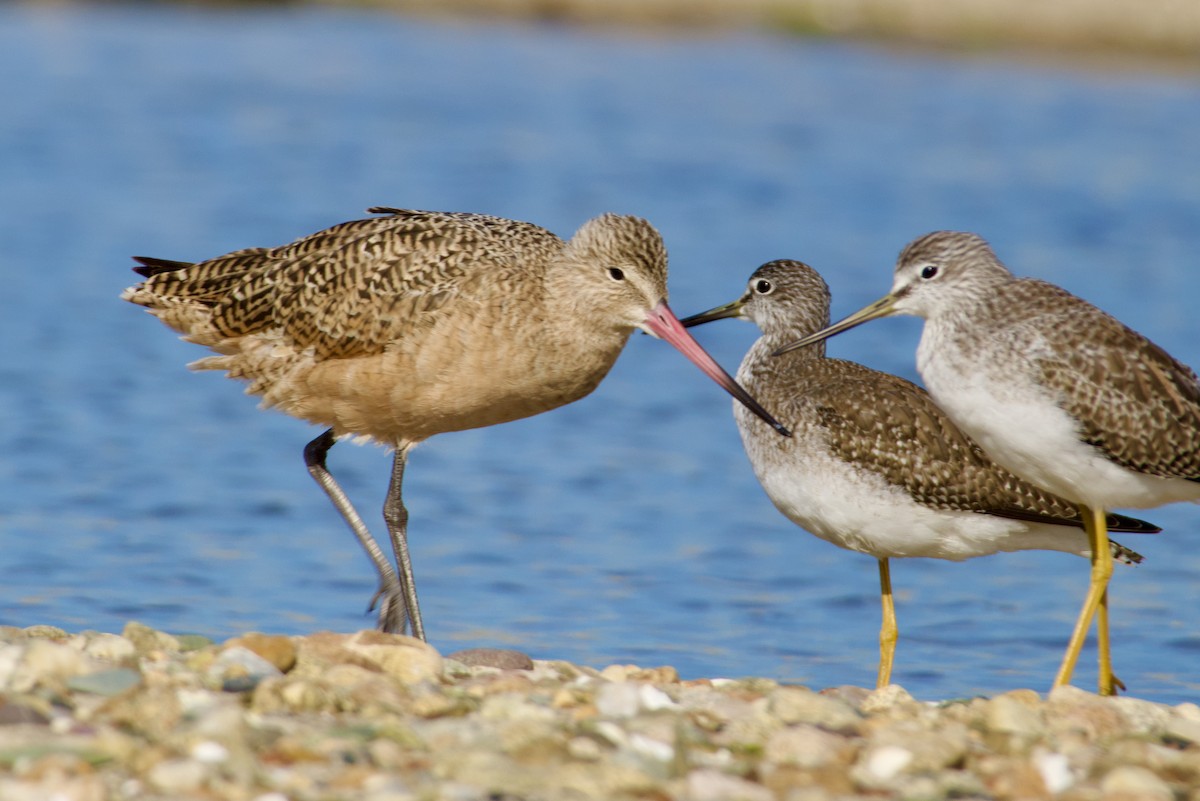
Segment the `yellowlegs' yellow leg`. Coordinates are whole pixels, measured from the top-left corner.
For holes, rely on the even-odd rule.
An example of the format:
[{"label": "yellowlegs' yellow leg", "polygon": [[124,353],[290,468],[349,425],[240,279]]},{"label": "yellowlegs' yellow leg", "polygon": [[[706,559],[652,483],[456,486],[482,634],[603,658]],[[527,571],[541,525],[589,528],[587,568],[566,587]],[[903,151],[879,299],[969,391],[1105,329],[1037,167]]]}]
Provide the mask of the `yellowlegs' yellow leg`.
[{"label": "yellowlegs' yellow leg", "polygon": [[880,661],[877,682],[877,689],[889,686],[891,676],[898,633],[893,594],[890,578],[889,559],[880,557],[878,561],[881,590],[882,612],[882,621],[880,633]]},{"label": "yellowlegs' yellow leg", "polygon": [[1109,629],[1108,624],[1109,614],[1108,593],[1106,588],[1097,612],[1098,642],[1100,656],[1099,695],[1116,695],[1120,691],[1126,690],[1126,686],[1115,674],[1112,669]]},{"label": "yellowlegs' yellow leg", "polygon": [[1105,610],[1102,616],[1103,629],[1101,651],[1101,694],[1105,694],[1104,689],[1106,682],[1111,690],[1111,659],[1107,651],[1108,642],[1106,597],[1107,585],[1112,573],[1112,560],[1111,547],[1108,541],[1104,509],[1082,506],[1080,510],[1091,547],[1092,563],[1090,586],[1053,686],[1058,687],[1069,683],[1092,620],[1103,601]]}]

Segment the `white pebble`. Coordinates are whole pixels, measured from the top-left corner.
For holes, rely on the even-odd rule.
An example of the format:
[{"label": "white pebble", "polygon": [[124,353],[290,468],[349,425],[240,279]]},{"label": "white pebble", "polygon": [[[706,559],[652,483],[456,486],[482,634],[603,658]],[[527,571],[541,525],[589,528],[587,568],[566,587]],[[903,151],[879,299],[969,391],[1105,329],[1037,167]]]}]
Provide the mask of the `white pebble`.
[{"label": "white pebble", "polygon": [[678,705],[663,691],[649,684],[640,685],[639,700],[641,708],[646,711],[656,711],[670,709],[675,709]]},{"label": "white pebble", "polygon": [[659,762],[668,762],[675,756],[675,750],[671,745],[641,734],[635,733],[630,738],[630,747],[639,754]]},{"label": "white pebble", "polygon": [[867,771],[879,780],[886,781],[891,779],[907,766],[913,759],[913,752],[898,746],[883,746],[873,751],[867,760],[866,767]]},{"label": "white pebble", "polygon": [[595,724],[595,732],[609,742],[612,746],[622,747],[628,743],[628,737],[624,730],[616,724],[610,721],[600,721]]},{"label": "white pebble", "polygon": [[601,716],[612,718],[627,718],[635,716],[640,708],[639,685],[624,682],[618,683],[611,682],[601,686],[596,694],[596,708]]},{"label": "white pebble", "polygon": [[227,761],[230,755],[228,750],[222,744],[209,740],[204,740],[196,743],[191,749],[190,753],[193,758],[200,762],[213,764]]},{"label": "white pebble", "polygon": [[1063,754],[1043,751],[1036,748],[1033,755],[1033,763],[1041,776],[1048,792],[1052,794],[1058,794],[1071,787],[1075,780],[1067,757]]}]

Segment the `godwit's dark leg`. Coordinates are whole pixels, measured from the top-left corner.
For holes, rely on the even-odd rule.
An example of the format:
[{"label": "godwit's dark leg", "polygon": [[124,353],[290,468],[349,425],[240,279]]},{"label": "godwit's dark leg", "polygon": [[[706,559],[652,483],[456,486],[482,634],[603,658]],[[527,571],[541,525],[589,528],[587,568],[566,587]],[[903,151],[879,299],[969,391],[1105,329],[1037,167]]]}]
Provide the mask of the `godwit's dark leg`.
[{"label": "godwit's dark leg", "polygon": [[405,599],[395,569],[371,534],[343,490],[329,472],[325,463],[327,453],[336,441],[331,428],[306,445],[304,455],[309,472],[326,493],[346,522],[374,564],[379,576],[379,588],[372,600],[369,608],[379,607],[378,629],[387,632],[404,634],[408,617],[406,613]]},{"label": "godwit's dark leg", "polygon": [[402,483],[408,450],[411,446],[406,443],[397,447],[394,454],[392,475],[383,510],[383,516],[390,535],[398,569],[400,573],[400,584],[413,636],[422,640],[426,639],[415,586],[415,581],[407,538],[408,513],[402,501]]}]

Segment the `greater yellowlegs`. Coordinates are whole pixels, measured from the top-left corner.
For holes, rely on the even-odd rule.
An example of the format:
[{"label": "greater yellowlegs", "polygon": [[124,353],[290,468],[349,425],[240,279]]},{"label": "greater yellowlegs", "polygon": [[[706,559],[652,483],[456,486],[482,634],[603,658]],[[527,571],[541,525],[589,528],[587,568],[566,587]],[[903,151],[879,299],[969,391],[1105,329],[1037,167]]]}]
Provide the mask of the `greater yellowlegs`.
[{"label": "greater yellowlegs", "polygon": [[[1088,555],[1092,551],[1077,506],[1031,485],[993,462],[936,406],[924,390],[903,379],[851,362],[825,358],[823,346],[798,350],[776,359],[771,352],[828,324],[830,296],[825,282],[812,268],[800,262],[784,260],[767,263],[753,272],[746,292],[734,302],[682,320],[686,327],[732,316],[751,320],[763,331],[740,365],[737,380],[779,416],[793,430],[793,438],[782,439],[735,406],[734,413],[749,460],[769,497],[785,516],[815,535],[841,547],[877,557],[883,609],[878,687],[890,682],[897,631],[888,559],[902,557],[930,557],[957,561],[1004,551],[1041,549]],[[1160,529],[1142,521],[1113,515],[1108,524],[1115,530],[1152,533]],[[1111,554],[1125,563],[1142,561],[1137,554],[1113,542]]]},{"label": "greater yellowlegs", "polygon": [[778,349],[781,353],[823,339],[877,317],[907,313],[926,318],[916,360],[920,372],[936,402],[999,463],[1034,484],[1084,507],[1093,556],[1090,586],[1054,685],[1068,684],[1093,617],[1098,618],[1099,692],[1111,695],[1120,683],[1112,673],[1108,627],[1107,586],[1111,571],[1104,510],[1114,507],[1146,508],[1172,502],[1200,500],[1200,386],[1195,373],[1151,341],[1090,304],[1047,282],[1013,276],[980,236],[970,233],[939,231],[915,239],[900,253],[892,293],[836,324]]},{"label": "greater yellowlegs", "polygon": [[[263,405],[329,428],[305,447],[306,464],[364,547],[379,573],[379,628],[424,637],[407,543],[407,515],[400,492],[407,453],[415,444],[435,434],[497,424],[553,409],[589,394],[606,375],[634,328],[665,339],[780,433],[787,432],[713,361],[681,326],[666,303],[667,255],[659,233],[644,219],[607,213],[584,224],[568,243],[536,225],[481,215],[373,208],[378,217],[344,223],[277,248],[248,248],[197,264],[137,257],[143,282],[126,290],[122,298],[143,306],[187,340],[218,352],[191,365],[249,381],[248,392],[262,397]],[[327,469],[326,453],[339,437],[360,436],[394,448],[393,471],[383,510],[400,576]]]}]

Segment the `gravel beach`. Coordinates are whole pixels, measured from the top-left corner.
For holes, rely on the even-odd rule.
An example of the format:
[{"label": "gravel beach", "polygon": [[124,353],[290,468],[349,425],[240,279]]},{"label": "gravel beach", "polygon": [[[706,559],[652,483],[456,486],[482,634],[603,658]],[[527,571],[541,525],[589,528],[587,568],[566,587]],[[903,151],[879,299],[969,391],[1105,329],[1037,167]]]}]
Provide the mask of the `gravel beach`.
[{"label": "gravel beach", "polygon": [[104,799],[190,799],[415,801],[419,799],[678,799],[718,801],[920,798],[1200,799],[1200,707],[1190,702],[1172,707],[1128,697],[1102,698],[1074,687],[1043,694],[1024,689],[989,698],[916,701],[898,685],[877,692],[851,686],[815,690],[757,678],[680,680],[672,667],[609,666],[601,670],[555,661],[533,661],[514,651],[475,650],[444,656],[418,640],[368,631],[291,636],[248,634],[219,644],[197,636],[175,636],[130,622],[121,633],[71,633],[52,627],[0,628],[0,799],[7,801],[100,801]]}]

